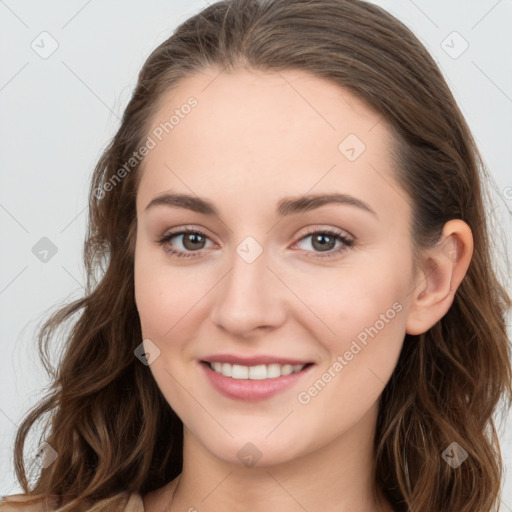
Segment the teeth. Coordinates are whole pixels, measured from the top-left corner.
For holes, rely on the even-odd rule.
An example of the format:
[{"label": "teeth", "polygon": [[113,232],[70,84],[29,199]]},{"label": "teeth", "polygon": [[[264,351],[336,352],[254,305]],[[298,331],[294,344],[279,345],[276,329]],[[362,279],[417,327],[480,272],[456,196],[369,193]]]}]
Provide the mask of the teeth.
[{"label": "teeth", "polygon": [[283,365],[283,366],[281,369],[281,374],[284,375],[288,375],[292,373],[293,372],[293,368],[292,365]]},{"label": "teeth", "polygon": [[249,367],[245,366],[237,365],[232,365],[231,369],[232,373],[231,377],[235,379],[248,379],[249,377]]},{"label": "teeth", "polygon": [[267,377],[268,378],[276,378],[281,376],[281,365],[277,364],[271,364],[266,367]]},{"label": "teeth", "polygon": [[292,374],[300,371],[306,366],[301,364],[295,365],[286,364],[284,365],[276,364],[251,366],[251,367],[236,364],[232,365],[228,363],[212,362],[214,363],[209,363],[211,368],[216,372],[228,377],[236,379],[241,379],[262,380],[271,378],[275,378]]},{"label": "teeth", "polygon": [[221,370],[222,374],[227,376],[230,377],[232,376],[232,368],[231,364],[225,363],[223,365],[222,363],[222,368]]},{"label": "teeth", "polygon": [[267,369],[265,365],[257,365],[259,366],[255,366],[249,367],[248,372],[248,377],[251,379],[255,380],[259,380],[266,379],[267,377]]}]

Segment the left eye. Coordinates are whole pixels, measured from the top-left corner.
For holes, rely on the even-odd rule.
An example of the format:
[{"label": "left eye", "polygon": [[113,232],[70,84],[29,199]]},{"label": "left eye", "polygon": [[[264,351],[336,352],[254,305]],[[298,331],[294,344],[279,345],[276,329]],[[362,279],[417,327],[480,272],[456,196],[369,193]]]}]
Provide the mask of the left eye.
[{"label": "left eye", "polygon": [[[210,239],[201,231],[189,229],[184,229],[178,232],[170,233],[161,238],[158,242],[168,254],[178,257],[195,257],[198,252],[205,248],[205,242]],[[318,254],[314,257],[329,257],[337,255],[354,245],[354,240],[348,238],[340,232],[325,230],[321,230],[311,232],[302,237],[294,246],[299,244],[310,238],[312,239],[310,245],[314,250],[308,252],[327,253],[325,254]],[[182,237],[181,244],[183,248],[176,249],[171,242],[173,239]],[[335,249],[336,242],[342,244]]]},{"label": "left eye", "polygon": [[[319,249],[319,252],[328,254],[319,254],[320,257],[327,257],[334,256],[346,250],[354,244],[353,240],[346,237],[342,233],[328,230],[321,231],[316,231],[309,233],[301,238],[297,244],[298,244],[308,239],[312,239],[309,245],[315,249]],[[336,242],[341,244],[335,249]]]}]

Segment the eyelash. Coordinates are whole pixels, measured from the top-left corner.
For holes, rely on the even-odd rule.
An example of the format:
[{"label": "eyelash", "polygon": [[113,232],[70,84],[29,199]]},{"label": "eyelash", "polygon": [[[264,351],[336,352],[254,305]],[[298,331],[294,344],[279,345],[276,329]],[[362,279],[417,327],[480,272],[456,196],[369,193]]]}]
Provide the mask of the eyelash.
[{"label": "eyelash", "polygon": [[[315,234],[322,234],[330,236],[334,238],[338,241],[341,241],[343,245],[337,249],[332,250],[326,254],[317,253],[319,258],[328,258],[336,256],[354,246],[355,241],[344,236],[341,232],[328,229],[322,230],[313,230],[309,231],[300,238],[297,243]],[[206,238],[209,237],[199,230],[190,228],[183,228],[181,230],[167,234],[158,240],[157,243],[163,247],[165,251],[173,256],[183,258],[198,257],[194,254],[202,251],[193,251],[185,252],[176,250],[169,246],[164,246],[172,239],[178,236],[191,233],[200,235]]]}]

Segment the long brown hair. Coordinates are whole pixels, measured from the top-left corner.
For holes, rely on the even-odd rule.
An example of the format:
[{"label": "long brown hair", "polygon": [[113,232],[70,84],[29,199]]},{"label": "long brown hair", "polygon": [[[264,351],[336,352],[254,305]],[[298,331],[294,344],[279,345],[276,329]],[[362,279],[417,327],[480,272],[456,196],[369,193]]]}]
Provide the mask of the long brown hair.
[{"label": "long brown hair", "polygon": [[[413,205],[413,244],[420,250],[438,241],[445,221],[462,218],[471,228],[474,239],[474,256],[448,313],[423,335],[406,335],[398,364],[381,397],[375,442],[376,464],[375,487],[383,492],[396,511],[490,512],[498,501],[502,477],[502,461],[493,416],[501,397],[512,400],[510,347],[503,315],[512,303],[492,268],[483,178],[490,178],[469,129],[441,73],[431,56],[406,26],[381,8],[361,0],[231,0],[215,3],[180,25],[146,60],[118,131],[96,165],[89,195],[89,226],[83,254],[88,277],[85,296],[54,313],[41,329],[38,349],[54,381],[47,397],[28,414],[18,430],[15,445],[16,474],[27,496],[52,498],[62,512],[80,510],[111,511],[122,510],[129,492],[148,493],[175,478],[182,471],[182,423],[162,396],[148,368],[133,355],[141,340],[141,329],[134,299],[134,253],[136,218],[135,200],[141,164],[134,165],[114,186],[106,187],[148,136],[148,122],[156,112],[162,95],[188,76],[211,65],[228,72],[242,65],[257,70],[304,70],[352,91],[385,119],[399,142],[393,150],[397,178]],[[39,420],[46,426],[43,437],[59,456],[30,483],[22,455],[27,435]],[[53,368],[48,357],[49,345],[60,326],[72,324],[59,363]],[[445,462],[441,453],[455,441],[469,454],[464,463],[455,469]]]}]

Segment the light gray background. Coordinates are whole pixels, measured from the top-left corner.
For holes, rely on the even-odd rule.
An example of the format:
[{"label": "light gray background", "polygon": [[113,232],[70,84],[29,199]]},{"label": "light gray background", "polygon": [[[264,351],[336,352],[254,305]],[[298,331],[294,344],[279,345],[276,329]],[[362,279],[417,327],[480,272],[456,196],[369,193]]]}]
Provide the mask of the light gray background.
[{"label": "light gray background", "polygon": [[[100,153],[114,133],[135,84],[138,72],[151,50],[168,37],[177,25],[206,5],[203,0],[155,0],[151,2],[114,0],[30,1],[0,0],[0,48],[2,60],[0,80],[2,184],[0,196],[0,214],[2,253],[0,276],[1,343],[3,351],[0,373],[0,495],[20,492],[12,468],[12,448],[16,426],[24,414],[41,396],[47,380],[37,357],[34,335],[37,326],[57,304],[81,295],[84,276],[81,260],[85,229],[88,181]],[[439,64],[468,122],[494,180],[497,219],[503,233],[510,237],[512,202],[511,144],[512,92],[512,0],[495,0],[381,0],[375,1],[407,24],[426,46]],[[506,424],[498,423],[507,472],[500,510],[512,512],[512,414]],[[44,264],[31,250],[42,237],[48,237],[57,247],[58,252]],[[30,46],[39,46],[38,52],[51,50],[51,39],[39,35],[46,30],[58,44],[57,50],[45,60]],[[497,251],[510,258],[510,239],[507,249],[500,240]],[[510,277],[503,273],[507,286],[510,291]],[[470,46],[459,56],[465,45]]]}]

